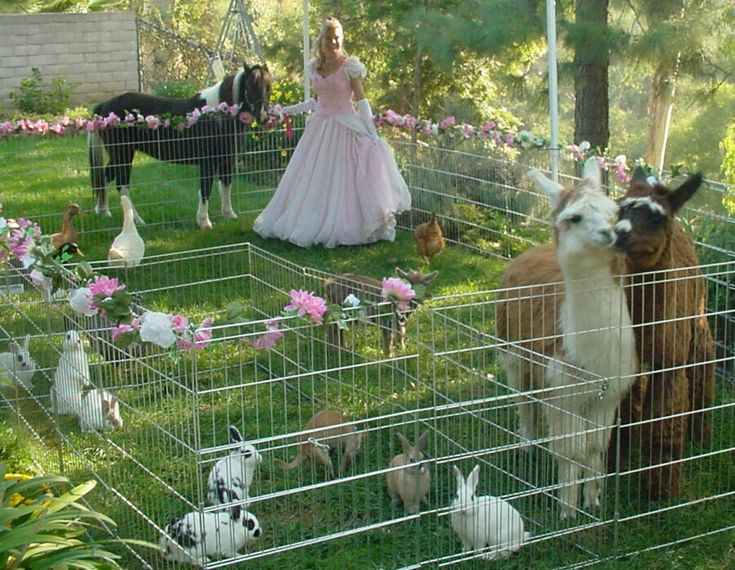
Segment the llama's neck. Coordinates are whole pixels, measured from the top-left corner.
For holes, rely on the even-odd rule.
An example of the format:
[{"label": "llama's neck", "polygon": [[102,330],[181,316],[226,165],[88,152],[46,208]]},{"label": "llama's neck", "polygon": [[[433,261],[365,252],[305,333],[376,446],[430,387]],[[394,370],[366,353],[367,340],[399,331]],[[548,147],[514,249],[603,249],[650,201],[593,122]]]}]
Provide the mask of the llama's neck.
[{"label": "llama's neck", "polygon": [[575,259],[566,263],[560,259],[565,279],[565,296],[560,310],[559,325],[567,358],[595,373],[607,376],[633,373],[632,364],[635,360],[635,350],[631,322],[623,289],[612,273],[612,259],[605,255],[600,255],[595,258],[587,255],[583,260]]}]

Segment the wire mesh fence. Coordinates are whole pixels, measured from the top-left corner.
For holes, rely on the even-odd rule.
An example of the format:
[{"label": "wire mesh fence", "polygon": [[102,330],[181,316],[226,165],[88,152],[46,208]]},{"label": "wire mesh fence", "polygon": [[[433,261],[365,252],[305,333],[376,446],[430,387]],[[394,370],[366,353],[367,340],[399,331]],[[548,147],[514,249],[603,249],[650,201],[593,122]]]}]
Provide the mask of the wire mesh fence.
[{"label": "wire mesh fence", "polygon": [[[8,265],[3,269],[0,328],[4,343],[30,335],[29,349],[38,366],[31,387],[2,388],[3,402],[12,418],[40,443],[39,464],[74,478],[97,477],[106,491],[92,501],[118,522],[117,534],[162,543],[164,552],[134,547],[125,552],[128,567],[168,568],[192,561],[212,568],[251,562],[259,568],[333,566],[399,568],[449,566],[518,552],[505,563],[510,567],[582,567],[733,530],[722,506],[732,501],[735,409],[732,294],[734,265],[731,221],[721,208],[716,189],[710,188],[682,217],[698,243],[709,296],[706,312],[715,344],[715,398],[704,411],[711,427],[708,441],[687,444],[683,456],[672,459],[682,470],[683,491],[667,501],[652,501],[648,494],[649,473],[662,465],[645,460],[647,429],[657,418],[635,420],[631,446],[622,447],[615,429],[603,468],[586,474],[583,483],[599,481],[603,489],[599,507],[581,502],[575,518],[562,519],[557,461],[548,434],[531,441],[518,435],[518,414],[523,407],[555,405],[539,390],[519,394],[511,388],[499,361],[507,347],[494,330],[499,297],[493,283],[482,292],[429,298],[407,320],[406,347],[392,357],[385,356],[383,330],[393,326],[390,304],[350,320],[341,345],[330,328],[279,315],[293,288],[323,293],[332,274],[296,264],[246,242],[149,256],[135,269],[111,269],[102,262],[93,264],[99,272],[120,277],[134,295],[136,309],[186,315],[192,322],[223,315],[229,303],[240,302],[248,318],[214,327],[215,342],[204,350],[170,352],[153,347],[120,348],[110,341],[110,322],[73,313],[63,297],[45,295],[32,285],[24,268]],[[396,141],[395,153],[413,193],[414,208],[399,221],[410,229],[437,211],[447,239],[487,258],[509,259],[530,245],[548,240],[548,205],[522,180],[527,163]],[[122,428],[85,431],[78,417],[51,412],[51,390],[69,329],[82,332],[89,360],[89,390],[107,391],[118,400]],[[162,231],[182,223],[180,203],[186,185],[193,204],[197,176],[182,168],[180,177],[157,163],[142,163],[140,170],[165,168],[172,198],[163,197],[156,182],[133,184],[136,207]],[[502,498],[512,509],[495,502],[483,541],[462,540],[455,465],[466,482],[479,464],[476,494]],[[284,159],[280,142],[262,152],[276,156],[276,166],[244,154],[261,166],[243,169],[236,182],[236,212],[248,213],[267,201]],[[393,500],[387,486],[390,475],[403,472],[428,483],[427,490]],[[238,493],[230,478],[210,489],[210,472],[227,457],[247,465],[238,473],[246,482]],[[81,233],[113,233],[112,223],[85,215]],[[257,341],[277,321],[283,335],[270,350],[257,349]],[[410,471],[390,463],[396,456],[420,447],[421,455]],[[68,158],[84,174],[80,140],[71,139]],[[606,379],[580,375],[579,392],[594,390]],[[14,181],[14,197],[32,190],[30,176]],[[576,437],[610,428],[592,421]],[[502,538],[497,528],[514,529],[516,539]],[[684,410],[687,425],[696,412]],[[683,370],[703,364],[694,359]],[[231,425],[244,440],[233,439]],[[487,512],[489,503],[473,512]]]}]

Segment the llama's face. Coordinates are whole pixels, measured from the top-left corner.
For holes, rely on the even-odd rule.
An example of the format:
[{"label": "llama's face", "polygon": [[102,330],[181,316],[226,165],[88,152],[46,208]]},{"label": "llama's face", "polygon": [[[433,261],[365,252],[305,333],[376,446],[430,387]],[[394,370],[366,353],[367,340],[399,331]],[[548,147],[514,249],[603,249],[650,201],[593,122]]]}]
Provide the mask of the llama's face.
[{"label": "llama's face", "polygon": [[635,261],[638,266],[644,268],[656,266],[670,241],[672,213],[666,188],[660,185],[652,186],[646,182],[637,182],[632,184],[628,192],[620,201],[619,221],[616,226],[617,238],[616,247]]},{"label": "llama's face", "polygon": [[561,193],[559,202],[554,214],[554,229],[559,247],[564,249],[566,254],[581,254],[590,250],[600,250],[611,249],[616,240],[614,225],[618,216],[618,207],[616,203],[604,194],[602,190],[588,181],[583,181],[581,185],[576,188]]},{"label": "llama's face", "polygon": [[620,210],[619,221],[616,226],[617,239],[616,246],[620,251],[624,252],[637,269],[644,270],[657,267],[670,247],[673,220],[676,213],[694,194],[703,182],[701,174],[692,175],[677,187],[671,190],[660,184],[651,185],[642,171],[637,169],[633,177],[629,190],[620,201]]}]

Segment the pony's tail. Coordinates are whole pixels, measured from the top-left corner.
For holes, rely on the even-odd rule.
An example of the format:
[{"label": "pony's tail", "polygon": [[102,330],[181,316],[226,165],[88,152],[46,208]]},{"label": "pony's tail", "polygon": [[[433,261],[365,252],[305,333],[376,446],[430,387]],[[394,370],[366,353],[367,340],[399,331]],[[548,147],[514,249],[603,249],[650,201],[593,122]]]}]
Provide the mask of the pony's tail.
[{"label": "pony's tail", "polygon": [[103,142],[100,136],[97,132],[90,132],[88,135],[88,151],[90,170],[90,175],[93,192],[98,204],[106,203],[101,199],[105,197],[107,180],[104,164],[104,147]]}]

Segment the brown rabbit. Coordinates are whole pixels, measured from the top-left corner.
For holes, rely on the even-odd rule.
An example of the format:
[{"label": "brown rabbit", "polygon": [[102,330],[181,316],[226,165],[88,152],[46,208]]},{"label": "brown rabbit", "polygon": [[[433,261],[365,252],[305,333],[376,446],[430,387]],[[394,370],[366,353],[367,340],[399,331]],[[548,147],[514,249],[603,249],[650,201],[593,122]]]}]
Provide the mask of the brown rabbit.
[{"label": "brown rabbit", "polygon": [[389,467],[409,466],[403,469],[391,471],[386,474],[388,491],[394,505],[398,506],[402,503],[407,513],[414,514],[419,511],[421,503],[428,504],[427,496],[429,491],[431,477],[428,467],[425,463],[421,463],[424,459],[423,451],[428,441],[429,432],[425,430],[417,440],[413,448],[402,433],[396,434],[403,447],[403,453],[397,455],[391,460]]},{"label": "brown rabbit", "polygon": [[354,459],[361,445],[365,433],[357,433],[355,425],[351,423],[349,419],[339,412],[331,410],[325,410],[316,413],[309,421],[304,428],[304,433],[299,436],[300,444],[298,456],[291,462],[287,463],[277,458],[273,460],[284,469],[293,469],[309,458],[325,466],[330,477],[335,474],[329,452],[339,446],[343,446],[343,456],[338,472],[340,476]]}]

